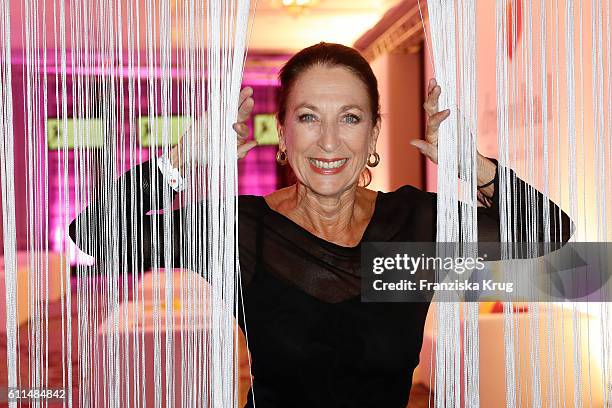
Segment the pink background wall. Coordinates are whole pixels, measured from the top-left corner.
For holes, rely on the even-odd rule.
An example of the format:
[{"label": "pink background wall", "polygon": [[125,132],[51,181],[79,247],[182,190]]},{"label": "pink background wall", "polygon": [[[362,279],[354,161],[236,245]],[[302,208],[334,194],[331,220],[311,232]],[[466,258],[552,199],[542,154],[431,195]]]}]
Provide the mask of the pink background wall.
[{"label": "pink background wall", "polygon": [[[28,249],[28,208],[36,208],[37,218],[42,222],[48,216],[49,224],[50,250],[61,252],[66,231],[63,221],[63,166],[64,160],[60,151],[47,150],[44,134],[36,135],[38,139],[39,165],[38,176],[33,178],[38,180],[41,192],[34,207],[29,204],[28,177],[28,142],[26,123],[23,72],[23,65],[15,62],[12,66],[13,81],[15,186],[15,209],[17,224],[17,244],[18,250]],[[239,194],[266,194],[278,188],[277,166],[275,160],[276,146],[259,146],[250,152],[248,156],[238,164],[239,182],[238,186]],[[276,85],[272,85],[247,82],[243,85],[253,86],[255,102],[254,114],[263,113],[271,113],[275,111]],[[74,151],[70,150],[68,156],[69,220],[72,220],[78,211],[74,193],[75,183],[75,168]],[[130,167],[129,156],[129,145],[131,136],[137,140],[137,135],[130,135],[130,127],[128,121],[128,97],[127,84],[124,82],[125,120],[124,126],[126,154],[117,164],[119,169],[126,169]],[[47,117],[53,118],[58,116],[55,73],[47,76],[48,86]],[[99,159],[93,158],[100,153],[100,149],[90,149],[86,153],[94,167],[89,175],[87,183],[97,184],[104,173]],[[148,99],[148,90],[145,79],[141,88],[141,97],[136,108],[137,116],[147,115]],[[173,79],[172,115],[180,114],[178,107],[178,93],[180,80]],[[68,76],[68,118],[72,117],[73,112],[72,87],[71,76]],[[150,153],[148,148],[138,148],[136,162],[146,161],[149,157]],[[43,197],[45,178],[48,183],[48,197]],[[37,109],[43,109],[42,95]],[[45,153],[48,155],[46,160],[48,164],[44,167]],[[2,234],[0,234],[0,248],[2,248]],[[45,128],[40,124],[41,131]]]}]

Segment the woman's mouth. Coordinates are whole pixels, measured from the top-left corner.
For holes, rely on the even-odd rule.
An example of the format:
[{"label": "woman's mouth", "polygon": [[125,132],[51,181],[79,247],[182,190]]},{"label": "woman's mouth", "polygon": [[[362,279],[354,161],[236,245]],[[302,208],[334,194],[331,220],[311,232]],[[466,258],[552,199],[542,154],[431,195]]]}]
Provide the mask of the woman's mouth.
[{"label": "woman's mouth", "polygon": [[317,173],[327,175],[331,174],[335,174],[342,171],[348,161],[348,158],[336,159],[321,159],[309,158],[309,162],[312,169]]}]

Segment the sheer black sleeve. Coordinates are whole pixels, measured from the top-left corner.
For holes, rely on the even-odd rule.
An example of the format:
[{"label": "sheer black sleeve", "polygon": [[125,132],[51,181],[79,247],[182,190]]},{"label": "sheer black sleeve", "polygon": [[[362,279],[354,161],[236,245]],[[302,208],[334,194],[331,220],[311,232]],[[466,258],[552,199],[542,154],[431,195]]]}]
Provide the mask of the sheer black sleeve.
[{"label": "sheer black sleeve", "polygon": [[[477,207],[477,214],[478,242],[501,242],[500,195],[500,171],[506,171],[508,175],[509,194],[517,199],[508,200],[511,207],[509,213],[510,242],[552,242],[551,250],[557,249],[569,240],[574,230],[574,224],[566,213],[557,205],[533,187],[518,177],[513,170],[500,168],[496,160],[492,159],[497,166],[494,181],[494,192],[488,207]],[[436,241],[437,219],[437,194],[429,192],[416,193],[414,188],[405,188],[405,200],[418,202],[408,223],[415,231],[415,240],[425,242]],[[549,241],[546,241],[544,224],[545,216],[544,206],[547,201],[549,205],[548,218],[550,229]],[[529,246],[535,250],[534,254],[543,254],[544,245]],[[499,259],[499,253],[487,259],[491,260]],[[513,257],[523,258],[527,257],[519,254]],[[518,246],[512,246],[513,250]]]},{"label": "sheer black sleeve", "polygon": [[[566,213],[557,205],[533,187],[518,177],[512,169],[502,168],[501,171],[506,171],[508,192],[513,199],[509,200],[509,234],[511,242],[542,242],[565,243],[569,240],[574,231],[574,224]],[[479,242],[500,242],[500,167],[496,159],[491,159],[496,165],[496,171],[494,181],[494,191],[491,201],[491,205],[487,207],[479,207],[478,212]],[[545,228],[545,213],[544,208],[546,202],[548,206],[549,235],[547,240]]]},{"label": "sheer black sleeve", "polygon": [[[192,223],[204,227],[199,230],[188,229],[185,221],[187,217],[188,207],[170,211],[171,242],[167,248],[163,214],[147,214],[164,204],[164,188],[172,200],[178,194],[166,184],[158,168],[156,158],[134,167],[123,174],[115,181],[116,197],[112,202],[101,200],[99,193],[69,226],[70,237],[82,251],[94,257],[96,262],[93,272],[99,273],[105,265],[120,273],[146,271],[154,266],[165,267],[167,255],[172,256],[167,262],[171,267],[193,269],[197,274],[204,269],[202,263],[206,255],[205,247],[207,242],[205,224],[201,222]],[[256,233],[259,216],[260,203],[255,196],[238,196],[239,217],[238,246],[243,285],[249,283],[256,269]],[[198,212],[203,216],[207,214],[205,201],[199,201],[196,205],[200,207]],[[186,251],[188,238],[192,249],[202,247],[201,251]],[[103,231],[117,231],[110,236]]]},{"label": "sheer black sleeve", "polygon": [[[160,214],[147,214],[151,211],[163,205],[164,191],[173,199],[176,193],[168,186],[164,186],[163,176],[157,167],[156,158],[133,167],[114,181],[114,200],[103,200],[99,191],[95,191],[91,202],[69,225],[69,236],[81,250],[96,259],[95,269],[99,270],[103,265],[121,268],[120,272],[131,272],[148,270],[155,264],[161,267],[165,266],[166,243],[164,233],[164,217]],[[182,217],[181,210],[176,210],[171,212],[173,242],[171,243],[172,265],[178,268],[180,240],[180,221]],[[154,259],[153,255],[154,251],[158,256]]]}]

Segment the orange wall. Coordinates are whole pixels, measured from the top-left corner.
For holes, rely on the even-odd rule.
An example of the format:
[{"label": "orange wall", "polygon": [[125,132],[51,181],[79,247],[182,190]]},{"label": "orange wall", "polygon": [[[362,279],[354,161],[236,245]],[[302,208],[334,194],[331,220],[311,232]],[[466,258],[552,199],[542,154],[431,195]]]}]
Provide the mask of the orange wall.
[{"label": "orange wall", "polygon": [[423,95],[422,91],[423,75],[423,61],[421,53],[414,54],[402,54],[386,55],[379,57],[371,63],[374,72],[378,79],[381,98],[382,126],[377,145],[377,150],[381,157],[380,164],[372,170],[373,177],[370,188],[383,191],[395,191],[398,187],[408,184],[421,188],[423,184],[423,161],[418,150],[409,144],[410,139],[421,137],[423,131],[422,120],[422,113]]}]

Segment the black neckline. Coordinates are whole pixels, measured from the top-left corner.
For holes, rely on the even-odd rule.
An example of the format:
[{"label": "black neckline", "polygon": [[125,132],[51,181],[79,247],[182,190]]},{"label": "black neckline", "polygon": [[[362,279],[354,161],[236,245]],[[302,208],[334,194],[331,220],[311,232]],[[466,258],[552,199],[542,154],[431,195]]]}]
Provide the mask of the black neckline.
[{"label": "black neckline", "polygon": [[283,214],[272,209],[263,196],[259,196],[262,202],[264,209],[269,212],[276,215],[279,219],[284,219],[286,223],[292,226],[299,231],[324,245],[341,250],[352,251],[360,249],[362,243],[367,239],[371,229],[377,217],[380,205],[379,205],[381,198],[384,193],[380,191],[377,191],[377,195],[375,200],[373,213],[366,227],[360,240],[354,247],[339,245],[324,239],[314,234],[292,220]]}]

